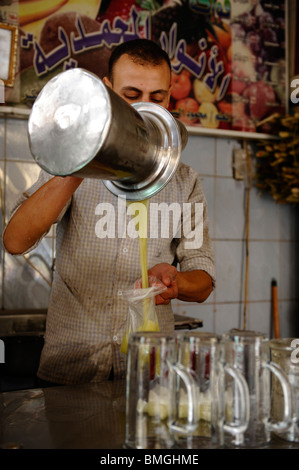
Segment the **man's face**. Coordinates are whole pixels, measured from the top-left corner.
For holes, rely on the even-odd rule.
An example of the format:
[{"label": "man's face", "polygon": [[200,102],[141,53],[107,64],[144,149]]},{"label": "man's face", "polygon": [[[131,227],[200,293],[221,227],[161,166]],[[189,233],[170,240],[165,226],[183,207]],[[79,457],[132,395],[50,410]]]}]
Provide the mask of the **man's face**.
[{"label": "man's face", "polygon": [[134,63],[126,53],[115,63],[113,71],[113,83],[110,83],[107,77],[103,78],[104,83],[111,88],[126,101],[130,104],[137,102],[150,102],[158,104],[166,108],[168,107],[170,96],[170,88],[171,76],[169,68],[166,62],[156,66],[152,65],[142,65]]}]

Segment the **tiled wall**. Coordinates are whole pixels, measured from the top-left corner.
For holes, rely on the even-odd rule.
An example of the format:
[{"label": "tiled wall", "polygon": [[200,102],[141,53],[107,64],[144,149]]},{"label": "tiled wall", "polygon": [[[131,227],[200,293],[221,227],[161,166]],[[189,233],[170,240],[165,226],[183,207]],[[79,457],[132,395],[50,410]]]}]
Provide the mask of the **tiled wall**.
[{"label": "tiled wall", "polygon": [[[174,301],[173,305],[176,313],[189,315],[203,320],[203,330],[221,333],[232,327],[243,328],[245,270],[245,183],[232,178],[232,153],[234,148],[241,147],[239,141],[213,137],[190,136],[181,160],[194,168],[200,173],[208,204],[211,235],[216,255],[217,287],[205,303],[199,304]],[[250,210],[248,292],[246,307],[246,328],[259,330],[273,336],[271,301],[271,279],[277,280],[278,289],[280,324],[281,336],[299,336],[298,261],[298,208],[291,206],[279,206],[267,195],[261,194],[253,187],[250,192]],[[22,257],[13,257],[1,251],[1,272],[2,294],[1,301],[2,313],[20,309],[42,309],[47,307],[50,290],[49,284],[54,256],[55,244],[54,232],[51,232],[36,250],[27,256],[27,261]],[[26,120],[8,119],[1,118],[0,123],[0,147],[1,201],[2,215],[6,219],[18,194],[31,184],[36,178],[39,170],[32,158],[28,148]],[[33,265],[42,273],[43,277],[31,266]]]},{"label": "tiled wall", "polygon": [[[215,250],[217,281],[216,289],[204,304],[191,304],[176,302],[176,312],[201,318],[204,324],[203,330],[221,333],[233,327],[243,328],[245,284],[245,182],[233,179],[232,164],[233,149],[241,147],[241,143],[233,139],[213,138],[191,136],[181,159],[200,173],[207,200],[210,220],[210,230]],[[299,336],[299,310],[298,279],[299,270],[298,255],[298,216],[298,207],[277,205],[269,195],[260,193],[254,186],[250,191],[249,234],[249,262],[246,310],[246,328],[262,331],[273,337],[271,290],[272,279],[277,280],[278,290],[280,327],[281,336]]]}]

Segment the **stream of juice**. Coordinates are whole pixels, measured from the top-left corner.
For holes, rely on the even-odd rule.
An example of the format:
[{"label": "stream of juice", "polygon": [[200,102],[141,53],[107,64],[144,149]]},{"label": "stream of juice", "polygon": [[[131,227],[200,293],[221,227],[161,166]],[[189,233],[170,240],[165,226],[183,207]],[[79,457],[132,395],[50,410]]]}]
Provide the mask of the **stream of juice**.
[{"label": "stream of juice", "polygon": [[[138,232],[139,240],[139,246],[140,262],[141,272],[142,288],[145,289],[149,287],[148,278],[147,253],[147,236],[141,236],[147,234],[148,214],[149,199],[138,202],[144,205],[146,210],[139,212],[139,223],[136,224],[136,228]],[[159,331],[159,323],[149,318],[150,314],[150,298],[143,299],[143,319],[141,327],[140,326],[139,331]],[[120,351],[126,354],[127,352],[129,331],[125,331],[121,345]]]}]

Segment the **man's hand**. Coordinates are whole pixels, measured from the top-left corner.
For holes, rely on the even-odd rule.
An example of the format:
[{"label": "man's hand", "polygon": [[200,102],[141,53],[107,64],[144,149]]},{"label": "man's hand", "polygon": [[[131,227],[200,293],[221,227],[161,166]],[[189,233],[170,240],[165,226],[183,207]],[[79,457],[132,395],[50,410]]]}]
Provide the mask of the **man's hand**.
[{"label": "man's hand", "polygon": [[169,304],[171,300],[178,297],[178,291],[177,276],[178,272],[175,267],[166,263],[162,263],[156,265],[149,270],[148,273],[149,276],[153,276],[163,283],[167,288],[167,290],[156,296],[156,305],[165,305]]},{"label": "man's hand", "polygon": [[177,299],[189,302],[204,302],[209,296],[213,290],[212,280],[209,274],[202,270],[193,270],[179,273],[175,267],[166,263],[162,263],[156,265],[149,270],[148,274],[155,277],[167,287],[167,290],[156,297],[156,304],[158,305],[165,304],[163,305],[169,304],[172,299]]},{"label": "man's hand", "polygon": [[[168,305],[172,299],[177,299],[189,302],[204,302],[209,296],[213,290],[212,280],[209,274],[202,270],[193,270],[179,273],[175,267],[166,263],[161,263],[154,266],[148,270],[149,284],[152,285],[155,281],[163,284],[167,289],[156,297],[156,305]],[[136,288],[141,288],[142,286],[141,278],[137,281]]]}]

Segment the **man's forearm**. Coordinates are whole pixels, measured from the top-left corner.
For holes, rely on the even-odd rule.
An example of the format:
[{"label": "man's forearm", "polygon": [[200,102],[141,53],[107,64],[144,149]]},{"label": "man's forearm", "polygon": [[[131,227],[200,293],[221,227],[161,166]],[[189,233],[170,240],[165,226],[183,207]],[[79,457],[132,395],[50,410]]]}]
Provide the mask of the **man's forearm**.
[{"label": "man's forearm", "polygon": [[19,254],[24,252],[30,248],[42,235],[48,231],[63,209],[65,205],[82,181],[82,179],[70,176],[68,177],[60,177],[56,176],[51,179],[26,200],[22,204],[15,213],[6,228],[3,237],[3,243],[8,252],[12,254]]},{"label": "man's forearm", "polygon": [[204,271],[200,270],[192,270],[194,271],[178,272],[177,275],[178,295],[178,299],[185,301],[192,302],[203,302],[208,298],[211,293],[213,289],[212,280],[209,274]]}]

